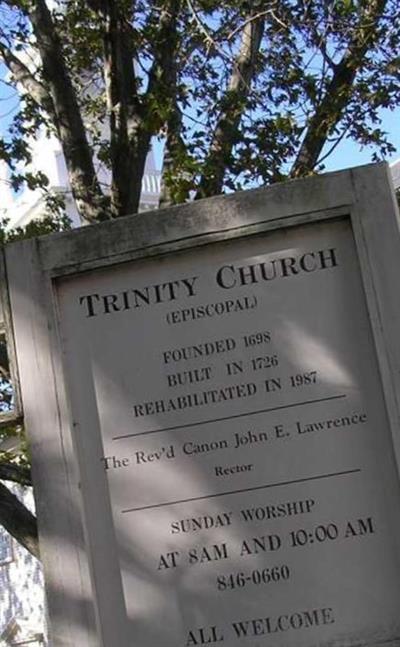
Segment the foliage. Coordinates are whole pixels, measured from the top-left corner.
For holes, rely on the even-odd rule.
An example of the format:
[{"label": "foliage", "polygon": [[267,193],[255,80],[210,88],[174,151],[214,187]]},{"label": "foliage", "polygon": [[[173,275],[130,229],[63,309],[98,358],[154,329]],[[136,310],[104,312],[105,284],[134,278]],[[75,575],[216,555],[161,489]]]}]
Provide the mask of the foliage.
[{"label": "foliage", "polygon": [[[109,167],[112,174],[111,207],[100,187],[92,185],[90,199],[98,199],[99,208],[88,216],[80,186],[75,191],[83,215],[95,218],[111,214],[116,216],[137,210],[138,196],[128,195],[120,180],[133,170],[131,183],[140,184],[146,153],[154,136],[163,140],[166,148],[163,182],[168,204],[279,180],[321,170],[325,156],[347,136],[364,146],[373,146],[372,159],[380,159],[394,150],[380,124],[381,109],[393,109],[399,102],[400,80],[398,49],[400,31],[397,0],[295,0],[216,3],[209,0],[165,0],[159,4],[146,0],[113,2],[102,0],[60,2],[47,18],[43,0],[1,0],[0,51],[11,72],[8,83],[17,83],[22,97],[20,110],[14,119],[8,135],[0,144],[0,156],[9,164],[13,186],[17,188],[25,181],[30,187],[47,185],[42,173],[23,170],[31,164],[29,139],[43,128],[61,137],[68,162],[69,149],[75,143],[62,133],[61,117],[68,123],[82,117],[89,157]],[[72,160],[69,168],[73,192],[77,164],[86,182],[93,181],[88,162]],[[65,106],[58,107],[58,92],[53,75],[64,65]],[[59,66],[54,70],[46,59],[49,53],[41,43],[50,28],[53,41],[47,46]],[[27,79],[29,74],[41,84],[33,90]],[[12,57],[16,55],[27,66],[22,72]],[[76,104],[67,99],[70,89]]]}]

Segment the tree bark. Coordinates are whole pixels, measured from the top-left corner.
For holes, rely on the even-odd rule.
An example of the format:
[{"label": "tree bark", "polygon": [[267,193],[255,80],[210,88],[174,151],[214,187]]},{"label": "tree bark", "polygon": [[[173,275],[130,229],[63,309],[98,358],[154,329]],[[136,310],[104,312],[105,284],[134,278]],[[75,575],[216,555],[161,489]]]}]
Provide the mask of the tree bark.
[{"label": "tree bark", "polygon": [[[99,2],[91,1],[90,5],[99,13],[104,25],[104,77],[109,117],[111,162],[112,171],[111,204],[112,213],[114,217],[136,213],[139,206],[141,183],[149,142],[140,138],[142,118],[134,68],[134,55],[129,26],[126,19],[121,13],[115,0],[103,0]],[[146,150],[142,151],[139,147],[143,144]]]},{"label": "tree bark", "polygon": [[33,555],[38,559],[40,559],[37,524],[35,518],[32,514],[6,486],[0,482],[0,524],[21,544]]},{"label": "tree bark", "polygon": [[219,194],[222,190],[225,173],[231,159],[233,147],[238,138],[238,127],[246,105],[246,101],[250,91],[251,84],[256,72],[256,63],[259,52],[264,31],[265,17],[263,16],[253,19],[254,14],[250,14],[246,19],[242,35],[240,50],[235,62],[229,85],[223,98],[219,117],[215,129],[208,156],[205,162],[203,175],[200,182],[196,199]]},{"label": "tree bark", "polygon": [[23,485],[32,486],[31,473],[28,467],[17,465],[7,462],[0,462],[0,480],[11,481]]},{"label": "tree bark", "polygon": [[165,124],[166,133],[163,158],[163,165],[161,179],[161,187],[159,203],[159,208],[165,208],[181,202],[183,198],[178,198],[172,188],[171,179],[179,164],[180,159],[185,153],[185,145],[182,138],[182,117],[178,103],[178,62],[177,58],[179,43],[179,36],[177,26],[177,16],[181,5],[180,1],[172,2],[171,15],[168,27],[169,35],[164,40],[164,48],[162,53],[163,71],[163,80],[165,95],[167,102],[168,118]]},{"label": "tree bark", "polygon": [[189,196],[186,194],[182,196],[180,191],[178,198],[177,192],[172,190],[172,179],[179,163],[179,157],[185,155],[185,145],[181,136],[182,126],[182,117],[175,98],[175,104],[171,109],[171,113],[166,124],[166,136],[163,157],[163,163],[161,179],[161,186],[159,202],[159,208],[165,208],[182,202]]},{"label": "tree bark", "polygon": [[31,72],[27,66],[6,46],[0,42],[0,54],[8,68],[11,72],[17,83],[21,85],[25,92],[30,95],[36,104],[47,112],[51,118],[55,118],[54,107],[51,97],[44,84],[39,81]]},{"label": "tree bark", "polygon": [[104,220],[110,217],[107,198],[102,193],[96,174],[93,162],[91,150],[87,139],[82,117],[74,88],[66,67],[60,41],[49,10],[44,0],[35,0],[29,12],[29,16],[31,21],[43,67],[43,76],[53,103],[57,132],[62,146],[68,171],[71,188],[79,212],[83,219],[89,222]]},{"label": "tree bark", "polygon": [[112,171],[112,210],[115,217],[138,212],[144,170],[152,135],[157,133],[161,124],[154,98],[171,94],[166,82],[167,70],[170,64],[171,47],[170,42],[175,26],[180,0],[167,0],[162,7],[159,19],[159,29],[155,38],[154,61],[149,72],[148,88],[143,96],[138,96],[134,67],[134,53],[131,41],[131,31],[115,0],[89,0],[90,5],[100,16],[104,24],[104,47],[105,67],[104,72],[110,127]]},{"label": "tree bark", "polygon": [[377,23],[385,8],[386,0],[371,0],[360,18],[358,27],[354,30],[355,34],[346,52],[339,63],[334,66],[333,76],[327,87],[324,95],[309,123],[305,136],[290,174],[291,177],[300,177],[312,172],[317,164],[322,150],[328,138],[334,131],[341,119],[345,108],[348,103],[356,76],[363,63],[366,53],[375,45],[377,38]]}]

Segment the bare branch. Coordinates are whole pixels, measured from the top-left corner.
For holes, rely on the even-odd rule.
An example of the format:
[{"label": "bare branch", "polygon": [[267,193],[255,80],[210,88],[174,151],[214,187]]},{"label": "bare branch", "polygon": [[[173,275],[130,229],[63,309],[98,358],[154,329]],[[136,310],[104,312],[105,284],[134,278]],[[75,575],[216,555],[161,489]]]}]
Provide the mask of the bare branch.
[{"label": "bare branch", "polygon": [[29,69],[7,46],[0,42],[0,53],[1,57],[8,68],[12,73],[16,82],[20,84],[26,93],[29,94],[36,104],[48,112],[50,116],[54,116],[54,107],[52,104],[51,98],[46,88],[35,76]]},{"label": "bare branch", "polygon": [[23,485],[32,486],[31,473],[28,467],[15,464],[8,462],[0,462],[0,480],[11,481]]},{"label": "bare branch", "polygon": [[245,26],[251,22],[255,21],[262,17],[269,15],[271,15],[278,24],[286,30],[289,26],[280,19],[276,14],[273,9],[270,9],[260,12],[248,18],[230,33],[227,37],[227,41],[232,40],[237,34],[243,30]]},{"label": "bare branch", "polygon": [[23,504],[4,484],[0,482],[0,524],[21,544],[33,555],[38,559],[40,559],[37,524],[35,518],[32,514]]},{"label": "bare branch", "polygon": [[187,5],[200,31],[205,37],[205,41],[211,45],[218,49],[218,46],[214,39],[200,18],[198,13],[196,9],[191,0],[186,0]]},{"label": "bare branch", "polygon": [[343,140],[345,138],[347,131],[348,133],[348,128],[345,128],[333,143],[331,147],[329,149],[323,156],[318,159],[318,164],[322,164],[334,151],[337,147]]},{"label": "bare branch", "polygon": [[192,1],[190,0],[185,0],[199,29],[202,34],[204,35],[206,44],[208,45],[208,51],[214,50],[219,53],[222,59],[230,63],[230,58],[229,54],[224,51],[215,38],[211,34],[207,27],[203,23]]}]

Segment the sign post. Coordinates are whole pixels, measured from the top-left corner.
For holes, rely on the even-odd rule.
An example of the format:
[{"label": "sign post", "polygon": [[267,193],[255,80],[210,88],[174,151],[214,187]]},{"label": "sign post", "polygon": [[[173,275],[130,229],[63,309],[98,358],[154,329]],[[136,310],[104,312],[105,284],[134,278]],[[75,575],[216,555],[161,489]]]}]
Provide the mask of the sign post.
[{"label": "sign post", "polygon": [[385,165],[356,169],[206,201],[9,247],[6,257],[24,407],[31,440],[55,645],[191,647],[195,645],[258,646],[355,645],[400,644],[399,383],[400,347],[397,341],[400,309],[396,285],[400,270],[400,235]]}]

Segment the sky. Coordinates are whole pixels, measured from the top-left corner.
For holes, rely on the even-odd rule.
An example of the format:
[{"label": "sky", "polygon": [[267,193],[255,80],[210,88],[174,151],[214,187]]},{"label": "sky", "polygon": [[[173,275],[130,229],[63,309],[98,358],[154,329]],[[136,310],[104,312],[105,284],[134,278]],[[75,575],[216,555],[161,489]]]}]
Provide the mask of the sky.
[{"label": "sky", "polygon": [[[367,147],[361,148],[359,144],[354,143],[353,141],[344,139],[333,152],[324,162],[325,172],[340,170],[351,167],[371,163],[373,153],[377,150],[372,147]],[[400,105],[395,111],[383,111],[381,115],[382,121],[381,128],[390,135],[389,138],[392,144],[396,147],[396,151],[384,160],[390,164],[400,159]],[[154,149],[156,165],[159,170],[162,164],[162,146],[156,143]]]},{"label": "sky", "polygon": [[[365,148],[361,149],[360,146],[349,140],[343,140],[337,148],[324,162],[325,170],[330,171],[338,170],[354,166],[370,163],[374,149],[370,148]],[[5,72],[4,66],[0,64],[0,138],[5,131],[12,118],[18,105],[18,99],[15,90],[6,85],[2,82]],[[390,134],[390,139],[396,148],[396,152],[391,155],[387,160],[390,164],[400,158],[400,105],[397,109],[391,112],[387,110],[382,112],[382,129]],[[162,146],[155,143],[154,150],[156,165],[159,170],[162,164]]]},{"label": "sky", "polygon": [[[375,150],[373,147],[366,147],[362,148],[357,144],[350,140],[343,140],[337,148],[324,162],[325,172],[340,170],[351,167],[371,163],[373,154]],[[382,121],[381,128],[391,136],[389,138],[397,150],[385,160],[390,164],[400,159],[400,105],[396,110],[392,111],[384,110],[381,115]],[[155,142],[153,149],[157,168],[161,170],[162,162],[162,144]]]},{"label": "sky", "polygon": [[[338,147],[329,158],[325,161],[325,167],[327,171],[340,170],[348,167],[371,163],[372,148],[366,148],[361,151],[360,146],[351,141],[345,140]],[[390,140],[396,148],[396,152],[391,155],[386,161],[392,163],[400,158],[400,106],[392,112],[387,110],[382,112],[382,129],[390,134]]]}]

